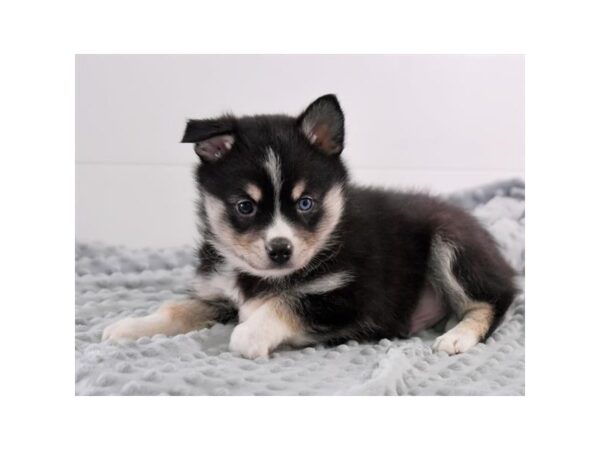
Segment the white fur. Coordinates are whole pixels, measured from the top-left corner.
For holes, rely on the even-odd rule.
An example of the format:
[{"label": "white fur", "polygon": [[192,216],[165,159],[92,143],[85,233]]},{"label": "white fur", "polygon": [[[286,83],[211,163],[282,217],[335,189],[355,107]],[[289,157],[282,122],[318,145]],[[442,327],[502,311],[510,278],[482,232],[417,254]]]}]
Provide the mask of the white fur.
[{"label": "white fur", "polygon": [[346,272],[338,272],[336,273],[332,273],[306,283],[302,285],[295,290],[296,293],[301,295],[314,294],[323,294],[340,288],[347,284],[353,278]]},{"label": "white fur", "polygon": [[266,230],[265,241],[268,242],[275,238],[284,238],[288,239],[291,243],[294,249],[297,249],[298,243],[298,239],[297,235],[292,227],[287,220],[283,217],[279,211],[278,211],[271,226]]},{"label": "white fur", "polygon": [[119,340],[132,339],[136,339],[145,336],[152,336],[157,334],[174,335],[179,333],[179,324],[174,322],[163,310],[159,310],[147,316],[135,318],[131,317],[120,320],[106,327],[103,332],[102,340],[111,339]]},{"label": "white fur", "polygon": [[240,307],[238,311],[238,318],[240,323],[244,322],[249,319],[251,315],[255,313],[259,307],[260,307],[265,303],[266,299],[253,299],[250,301],[244,302]]},{"label": "white fur", "polygon": [[244,322],[236,326],[233,331],[230,340],[229,349],[233,352],[239,353],[244,357],[253,359],[260,357],[266,357],[270,352],[283,343],[297,341],[301,338],[295,330],[291,328],[289,324],[282,320],[278,314],[273,310],[273,300],[270,300],[261,306]]},{"label": "white fur", "polygon": [[311,121],[310,121],[305,118],[302,124],[302,130],[305,135],[312,144],[313,144],[317,141],[317,137],[315,133],[313,133],[313,129],[315,124]]},{"label": "white fur", "polygon": [[270,227],[266,230],[265,237],[265,243],[275,238],[287,238],[295,249],[298,243],[298,238],[291,225],[282,215],[280,209],[280,199],[282,180],[281,168],[279,159],[272,149],[268,147],[267,152],[267,158],[265,162],[265,166],[274,190],[274,208],[273,221]]},{"label": "white fur", "polygon": [[[327,193],[323,199],[324,214],[315,236],[315,241],[309,246],[301,239],[291,223],[282,216],[279,210],[279,203],[275,203],[274,221],[262,237],[243,247],[239,246],[233,231],[227,222],[225,206],[221,200],[207,193],[203,193],[203,200],[207,216],[207,222],[215,237],[210,241],[216,250],[223,255],[232,266],[241,271],[263,278],[279,278],[290,274],[306,266],[327,242],[339,221],[344,209],[344,194],[342,185],[335,185]],[[294,248],[288,267],[284,268],[269,268],[271,263],[265,250],[265,242],[276,237],[284,237],[290,240]],[[279,161],[270,148],[269,155],[265,165],[274,183],[277,195],[280,188],[280,172]]]},{"label": "white fur", "polygon": [[281,188],[282,180],[281,167],[280,160],[270,146],[267,150],[267,158],[264,165],[271,180],[274,189],[275,205],[277,212],[279,211],[280,197]]},{"label": "white fur", "polygon": [[451,244],[438,235],[434,237],[431,254],[430,281],[444,296],[448,301],[452,310],[460,319],[457,325],[436,339],[432,348],[437,351],[444,351],[451,355],[465,352],[480,342],[488,330],[492,322],[493,312],[489,304],[478,302],[469,297],[453,273],[453,267],[456,256],[456,248]]},{"label": "white fur", "polygon": [[459,324],[447,332],[440,336],[434,341],[433,350],[438,351],[443,351],[451,355],[465,352],[479,343],[480,339],[476,332],[467,326],[464,326],[464,322]]},{"label": "white fur", "polygon": [[[215,236],[211,243],[219,253],[225,257],[227,261],[238,269],[256,276],[281,276],[293,272],[293,268],[286,273],[280,270],[261,270],[254,266],[265,266],[269,263],[267,254],[264,248],[264,242],[260,239],[255,242],[249,254],[247,249],[239,249],[236,247],[232,229],[225,220],[225,205],[217,198],[205,192],[204,198],[207,220]],[[248,260],[251,258],[252,265]]]},{"label": "white fur", "polygon": [[231,266],[226,266],[209,275],[199,275],[192,283],[195,294],[202,300],[215,300],[224,297],[228,299],[235,305],[239,307],[245,300],[244,296],[237,285],[237,274]]},{"label": "white fur", "polygon": [[446,242],[437,234],[433,240],[431,260],[431,274],[434,278],[433,282],[435,286],[442,286],[442,291],[446,293],[446,296],[451,304],[453,310],[461,317],[465,310],[473,301],[466,293],[463,288],[457,280],[453,273],[453,266],[456,254],[456,250],[450,243]]}]

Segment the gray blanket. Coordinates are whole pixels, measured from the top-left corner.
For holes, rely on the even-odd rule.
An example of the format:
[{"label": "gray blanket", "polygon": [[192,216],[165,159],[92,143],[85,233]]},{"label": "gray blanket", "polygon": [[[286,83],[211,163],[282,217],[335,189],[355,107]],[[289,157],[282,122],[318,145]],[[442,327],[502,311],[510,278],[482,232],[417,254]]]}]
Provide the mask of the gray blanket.
[{"label": "gray blanket", "polygon": [[[134,342],[100,342],[104,326],[124,317],[146,315],[167,299],[184,296],[194,271],[194,250],[190,248],[156,249],[133,249],[95,244],[77,243],[76,248],[76,385],[76,395],[428,395],[524,395],[524,296],[519,294],[503,322],[489,339],[464,354],[450,357],[443,353],[431,353],[431,343],[440,330],[428,330],[408,340],[389,339],[368,343],[349,342],[335,347],[314,346],[298,350],[286,349],[275,352],[269,359],[247,360],[228,352],[228,339],[234,325],[216,325],[211,328],[173,337],[158,336],[141,338]],[[453,195],[450,199],[472,210],[498,240],[504,254],[520,274],[519,281],[522,286],[524,274],[524,184],[515,180],[500,183]]]}]

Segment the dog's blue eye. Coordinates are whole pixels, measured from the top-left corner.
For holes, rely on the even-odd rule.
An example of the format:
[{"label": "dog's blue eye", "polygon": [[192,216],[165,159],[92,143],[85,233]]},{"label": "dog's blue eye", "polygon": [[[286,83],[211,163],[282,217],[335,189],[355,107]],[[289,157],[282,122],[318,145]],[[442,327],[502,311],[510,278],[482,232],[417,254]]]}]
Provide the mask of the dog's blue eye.
[{"label": "dog's blue eye", "polygon": [[240,214],[245,215],[250,215],[254,213],[256,208],[253,202],[249,200],[240,200],[236,205],[237,210]]},{"label": "dog's blue eye", "polygon": [[314,202],[312,198],[308,197],[303,197],[299,199],[297,203],[297,207],[299,211],[304,212],[310,211],[313,207],[314,206]]}]

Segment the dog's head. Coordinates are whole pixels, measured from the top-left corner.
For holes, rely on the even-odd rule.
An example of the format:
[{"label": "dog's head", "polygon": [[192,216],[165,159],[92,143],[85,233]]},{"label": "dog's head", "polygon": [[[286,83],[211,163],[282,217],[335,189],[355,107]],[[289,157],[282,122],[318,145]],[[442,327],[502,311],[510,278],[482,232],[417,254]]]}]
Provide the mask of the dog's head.
[{"label": "dog's head", "polygon": [[335,95],[326,95],[313,102],[299,117],[279,116],[223,117],[215,119],[189,121],[182,141],[194,143],[196,152],[201,161],[197,171],[197,180],[201,195],[200,210],[206,236],[221,254],[241,270],[260,277],[280,277],[305,267],[323,250],[335,241],[335,231],[344,210],[344,189],[347,173],[340,156],[344,145],[344,116]]}]

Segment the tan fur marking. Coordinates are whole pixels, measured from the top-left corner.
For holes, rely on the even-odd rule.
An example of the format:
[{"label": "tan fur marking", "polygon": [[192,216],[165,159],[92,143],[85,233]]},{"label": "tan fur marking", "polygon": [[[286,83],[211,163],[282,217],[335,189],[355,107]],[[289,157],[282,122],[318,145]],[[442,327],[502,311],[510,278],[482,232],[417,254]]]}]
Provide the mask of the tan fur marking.
[{"label": "tan fur marking", "polygon": [[451,355],[464,352],[481,342],[489,331],[494,319],[494,310],[491,304],[474,300],[470,297],[456,278],[453,272],[453,268],[456,255],[456,249],[453,244],[444,240],[441,235],[436,235],[433,240],[430,265],[429,280],[433,287],[444,296],[451,308],[460,320],[458,324],[436,339],[433,345],[434,350],[444,351]]},{"label": "tan fur marking", "polygon": [[246,186],[245,190],[246,192],[249,196],[255,203],[259,203],[262,198],[262,192],[260,188],[254,184],[250,183]]},{"label": "tan fur marking", "polygon": [[296,314],[294,314],[286,303],[286,301],[281,298],[274,298],[271,302],[272,308],[276,316],[283,322],[292,330],[296,332],[302,332],[302,326]]},{"label": "tan fur marking", "polygon": [[255,232],[250,232],[243,234],[232,234],[232,240],[236,246],[241,248],[247,251],[256,251],[256,247],[257,243],[260,238],[259,234]]},{"label": "tan fur marking", "polygon": [[162,305],[157,312],[165,315],[179,326],[179,333],[186,333],[211,324],[214,321],[213,308],[201,301],[195,300],[182,300],[178,301],[168,302]]},{"label": "tan fur marking", "polygon": [[304,192],[304,191],[306,187],[306,182],[303,180],[301,180],[293,187],[292,192],[292,200],[297,201]]},{"label": "tan fur marking", "polygon": [[235,257],[242,260],[249,259],[253,261],[257,265],[265,259],[264,245],[258,234],[253,232],[240,235],[234,231],[228,223],[225,217],[226,213],[224,204],[216,198],[207,194],[205,197],[206,207],[208,214],[208,221],[212,230],[218,231],[218,238],[224,245],[220,250],[226,250]]},{"label": "tan fur marking", "polygon": [[479,343],[485,336],[488,332],[492,323],[494,315],[492,305],[485,303],[471,301],[467,306],[461,320],[458,324],[436,339],[433,345],[433,349],[437,351],[443,351],[451,355],[465,352]]},{"label": "tan fur marking", "polygon": [[479,338],[483,339],[491,327],[494,317],[494,312],[492,307],[490,304],[482,302],[474,302],[474,301],[467,305],[464,315],[459,325],[476,333]]},{"label": "tan fur marking", "polygon": [[298,236],[301,240],[304,247],[308,250],[312,250],[316,245],[319,241],[319,236],[318,234],[302,228],[298,227],[294,227],[294,230]]},{"label": "tan fur marking", "polygon": [[344,209],[344,194],[342,185],[334,185],[323,199],[323,205],[324,215],[316,231],[312,233],[289,224],[282,219],[284,226],[291,228],[293,232],[294,252],[290,262],[292,267],[283,270],[271,268],[271,263],[265,250],[265,235],[257,232],[236,233],[227,221],[225,205],[218,199],[208,194],[203,195],[206,207],[208,224],[215,234],[215,239],[213,243],[217,249],[233,262],[235,266],[254,275],[265,277],[279,277],[290,273],[306,266],[317,252],[321,250],[328,242],[334,242],[335,237],[331,235],[339,221]]},{"label": "tan fur marking", "polygon": [[185,299],[172,301],[165,303],[157,310],[149,315],[141,317],[130,317],[122,319],[106,327],[103,333],[102,339],[135,339],[145,336],[152,336],[158,334],[162,334],[170,336],[192,331],[214,324],[214,310],[207,304],[198,300]]},{"label": "tan fur marking", "polygon": [[268,296],[270,297],[259,298],[255,298],[249,301],[244,302],[239,311],[240,317],[240,322],[247,320],[256,310],[267,302],[277,318],[287,325],[291,330],[298,331],[302,329],[300,322],[295,314],[294,315],[284,299],[278,296]]},{"label": "tan fur marking", "polygon": [[343,212],[344,206],[344,197],[342,185],[336,185],[327,193],[323,200],[323,207],[325,214],[318,226],[317,232],[312,232],[299,228],[295,228],[296,233],[300,238],[303,245],[298,250],[299,256],[303,259],[304,265],[321,249],[326,242],[332,238],[331,234],[338,223]]}]

